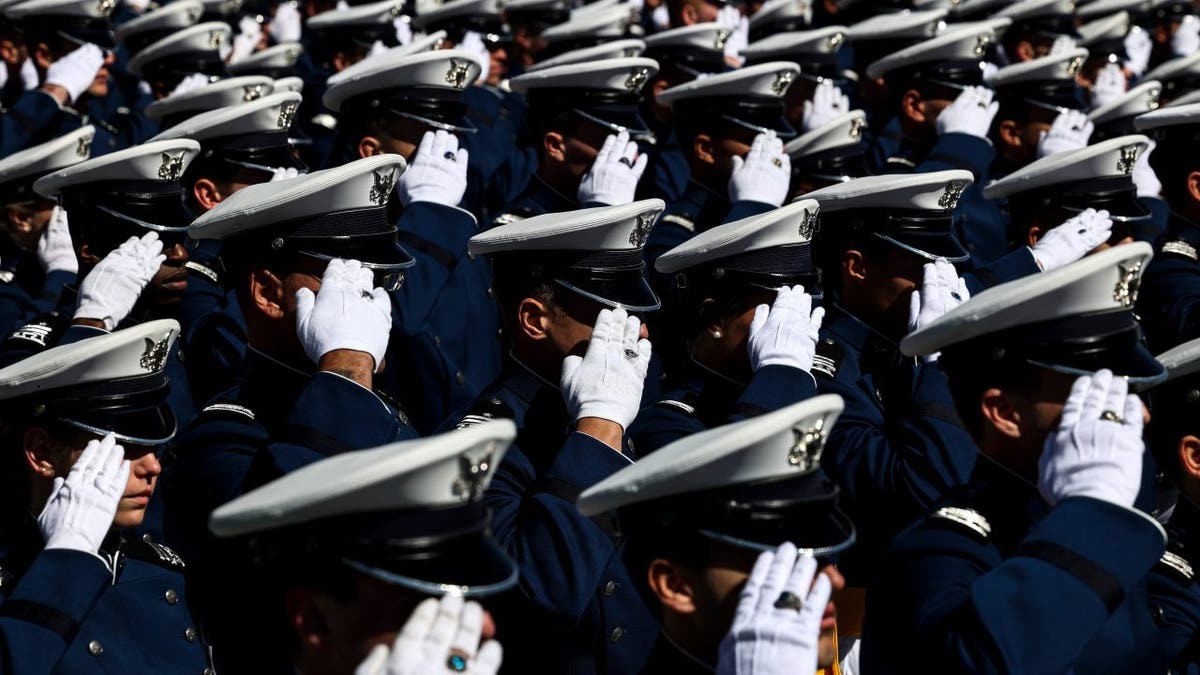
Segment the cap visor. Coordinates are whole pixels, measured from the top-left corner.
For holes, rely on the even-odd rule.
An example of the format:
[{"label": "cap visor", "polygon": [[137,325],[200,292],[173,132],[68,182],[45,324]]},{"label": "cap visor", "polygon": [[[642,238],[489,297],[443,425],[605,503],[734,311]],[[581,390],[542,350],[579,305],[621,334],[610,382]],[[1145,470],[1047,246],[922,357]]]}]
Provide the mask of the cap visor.
[{"label": "cap visor", "polygon": [[946,232],[929,233],[907,232],[899,232],[886,234],[876,233],[878,237],[898,247],[930,260],[941,258],[953,263],[964,262],[970,259],[969,253],[952,233]]},{"label": "cap visor", "polygon": [[629,311],[642,312],[654,311],[660,308],[661,303],[645,278],[640,275],[635,277],[622,275],[621,277],[604,279],[598,278],[587,278],[555,279],[556,283],[569,290],[609,307],[625,309]]},{"label": "cap visor", "polygon": [[486,530],[473,535],[456,539],[438,546],[419,558],[413,557],[405,560],[365,559],[361,557],[343,558],[344,562],[359,571],[382,581],[433,595],[455,592],[467,597],[479,597],[494,594],[511,588],[517,581],[518,573],[515,562],[503,551]]},{"label": "cap visor", "polygon": [[164,401],[151,406],[80,412],[74,413],[63,417],[63,421],[82,429],[101,436],[112,434],[120,442],[150,446],[167,443],[174,437],[176,430],[176,419],[168,404]]}]

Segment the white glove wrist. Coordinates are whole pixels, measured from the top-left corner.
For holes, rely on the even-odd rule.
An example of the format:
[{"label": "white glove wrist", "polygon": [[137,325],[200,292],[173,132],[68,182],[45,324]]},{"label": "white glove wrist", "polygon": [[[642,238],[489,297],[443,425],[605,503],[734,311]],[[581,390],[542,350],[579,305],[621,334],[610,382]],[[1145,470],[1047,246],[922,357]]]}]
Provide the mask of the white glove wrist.
[{"label": "white glove wrist", "polygon": [[64,88],[68,93],[71,102],[75,102],[92,84],[103,65],[105,60],[103,52],[95,44],[85,44],[52,63],[47,69],[46,83]]}]

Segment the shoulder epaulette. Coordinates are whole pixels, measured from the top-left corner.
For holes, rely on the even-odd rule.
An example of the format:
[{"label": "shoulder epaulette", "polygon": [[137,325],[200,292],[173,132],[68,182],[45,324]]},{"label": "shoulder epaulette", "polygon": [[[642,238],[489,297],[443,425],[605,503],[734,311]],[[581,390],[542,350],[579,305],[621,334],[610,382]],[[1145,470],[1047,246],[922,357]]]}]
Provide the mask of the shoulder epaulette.
[{"label": "shoulder epaulette", "polygon": [[667,399],[656,402],[656,405],[665,408],[680,411],[689,416],[694,416],[696,412],[696,408],[694,406],[679,400]]},{"label": "shoulder epaulette", "polygon": [[209,279],[216,284],[220,284],[220,278],[217,272],[210,267],[201,263],[189,260],[183,265],[190,270],[194,271]]},{"label": "shoulder epaulette", "polygon": [[666,223],[670,223],[681,227],[689,232],[695,232],[695,221],[682,215],[676,214],[662,215],[661,222]]},{"label": "shoulder epaulette", "polygon": [[1193,261],[1200,261],[1200,256],[1198,256],[1196,248],[1188,242],[1181,240],[1172,240],[1163,244],[1161,253],[1166,254],[1173,254],[1188,258]]},{"label": "shoulder epaulette", "polygon": [[5,348],[30,349],[36,351],[41,351],[56,346],[65,332],[69,328],[71,319],[64,314],[50,312],[39,316],[29,323],[19,328],[8,336],[5,342]]},{"label": "shoulder epaulette", "polygon": [[230,403],[215,403],[207,406],[201,410],[201,414],[212,413],[227,413],[247,418],[252,421],[256,419],[255,412],[249,408],[238,404]]},{"label": "shoulder epaulette", "polygon": [[947,506],[938,509],[932,514],[932,518],[956,524],[976,534],[986,540],[991,535],[991,525],[987,518],[974,509],[958,506]]},{"label": "shoulder epaulette", "polygon": [[842,347],[833,339],[826,337],[818,340],[813,361],[812,370],[814,375],[820,374],[830,379],[834,379],[841,364],[844,354]]},{"label": "shoulder epaulette", "polygon": [[1161,568],[1177,576],[1186,583],[1194,581],[1194,571],[1192,565],[1183,557],[1167,549],[1162,555],[1158,563]]},{"label": "shoulder epaulette", "polygon": [[500,419],[511,419],[515,416],[512,408],[498,398],[492,397],[476,402],[455,425],[457,429],[464,429]]},{"label": "shoulder epaulette", "polygon": [[315,116],[311,119],[311,123],[329,130],[334,130],[337,126],[337,119],[329,114],[323,113]]},{"label": "shoulder epaulette", "polygon": [[181,556],[168,546],[153,541],[149,534],[145,534],[141,538],[124,547],[124,553],[127,557],[169,568],[181,570],[187,566]]}]

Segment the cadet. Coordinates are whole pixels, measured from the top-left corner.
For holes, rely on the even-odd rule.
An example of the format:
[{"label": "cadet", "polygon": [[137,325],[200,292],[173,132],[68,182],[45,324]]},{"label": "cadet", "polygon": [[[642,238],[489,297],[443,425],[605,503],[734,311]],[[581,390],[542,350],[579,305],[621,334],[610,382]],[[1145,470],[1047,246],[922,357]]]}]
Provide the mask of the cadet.
[{"label": "cadet", "polygon": [[1135,120],[1137,116],[1157,110],[1160,106],[1161,82],[1152,80],[1142,82],[1108,103],[1094,108],[1088,113],[1088,119],[1095,125],[1089,141],[1097,142],[1118,136],[1128,135],[1136,132]]},{"label": "cadet", "polygon": [[[854,543],[854,525],[837,507],[838,486],[819,470],[823,441],[843,406],[837,396],[822,396],[739,422],[680,439],[586,490],[577,501],[581,512],[589,517],[615,511],[627,542],[623,558],[641,593],[662,618],[663,631],[647,664],[638,672],[659,675],[712,672],[719,662],[721,672],[814,672],[832,667],[839,660],[834,608],[828,592],[841,589],[844,581],[830,560]],[[785,612],[812,612],[821,637],[796,632],[781,641],[810,647],[805,661],[771,662],[783,655],[748,648],[756,636],[790,626]],[[779,548],[775,574],[792,572],[790,561],[796,561],[798,586],[765,585],[759,608],[734,605],[733,598],[753,591],[762,580],[759,553]],[[748,610],[760,616],[767,601],[777,610],[772,623],[759,622],[760,631],[743,630],[751,621]],[[814,574],[818,575],[810,596]]]},{"label": "cadet", "polygon": [[568,52],[589,47],[627,37],[632,19],[630,5],[625,3],[603,3],[577,7],[573,10],[568,20],[546,28],[539,36],[546,46],[538,52],[538,58],[542,60]]},{"label": "cadet", "polygon": [[770,62],[677,85],[658,94],[657,103],[671,105],[674,111],[675,130],[684,155],[689,163],[691,180],[681,200],[669,205],[660,226],[655,228],[647,248],[647,258],[651,265],[658,256],[694,235],[720,224],[759,214],[781,205],[787,195],[790,172],[787,155],[782,152],[783,142],[797,135],[783,116],[783,97],[797,74],[799,67],[787,62]]},{"label": "cadet", "polygon": [[145,110],[147,117],[159,122],[163,131],[182,121],[198,114],[255,100],[274,93],[275,81],[265,76],[244,76],[227,78],[181,93],[176,93],[148,105]]},{"label": "cadet", "polygon": [[78,264],[70,238],[66,212],[51,201],[34,192],[33,183],[47,173],[84,161],[89,156],[94,127],[85,126],[62,137],[11,155],[0,161],[0,207],[3,211],[5,236],[0,241],[0,331],[9,332],[35,316],[56,309],[66,285],[75,283]]},{"label": "cadet", "polygon": [[1162,195],[1170,210],[1165,235],[1158,245],[1158,253],[1147,269],[1138,306],[1138,313],[1143,319],[1148,342],[1153,349],[1165,350],[1200,336],[1200,328],[1194,311],[1200,298],[1200,269],[1197,264],[1200,241],[1200,165],[1191,152],[1181,152],[1176,149],[1190,147],[1200,136],[1200,104],[1167,107],[1141,116],[1135,122],[1138,128],[1153,137],[1164,150],[1151,154],[1151,165],[1162,184]]},{"label": "cadet", "polygon": [[[428,597],[448,596],[441,608],[463,612],[463,630],[473,630],[472,644],[461,644],[459,635],[444,636],[459,653],[429,654],[435,661],[411,672],[486,672],[486,661],[499,661],[499,644],[493,643],[477,651],[485,616],[476,601],[463,606],[463,599],[485,599],[517,583],[517,566],[490,534],[489,511],[480,500],[516,431],[510,421],[498,421],[429,438],[347,453],[317,462],[245,494],[213,512],[210,529],[241,551],[258,585],[256,593],[245,598],[245,610],[262,617],[253,637],[259,648],[295,665],[285,672],[353,673],[360,660],[377,645],[390,645],[411,613],[426,611]],[[242,664],[229,672],[249,672]]]},{"label": "cadet", "polygon": [[[201,143],[201,153],[182,175],[186,203],[195,214],[203,214],[242,188],[276,179],[294,177],[307,168],[295,157],[289,131],[301,99],[299,93],[283,92],[245,103],[200,114],[182,122],[155,136],[153,140],[187,138]],[[235,296],[229,293],[220,280],[219,246],[193,247],[187,266],[193,273],[181,303],[181,319],[187,327],[184,339],[189,348],[189,379],[196,400],[205,401],[234,385],[243,371],[245,346],[245,324]]]},{"label": "cadet", "polygon": [[[416,436],[401,413],[372,392],[392,328],[389,289],[397,287],[412,259],[395,240],[396,230],[387,220],[387,201],[404,161],[395,155],[383,155],[305,176],[246,187],[194,221],[189,232],[193,240],[221,239],[225,278],[245,316],[248,342],[245,371],[240,383],[212,400],[178,438],[165,496],[171,518],[167,528],[172,541],[197,554],[196,583],[204,590],[202,611],[221,661],[255,651],[239,641],[249,639],[236,611],[247,580],[232,582],[227,578],[237,561],[210,541],[205,527],[211,509],[280,475],[333,454]],[[347,234],[347,222],[356,223],[352,234]]]},{"label": "cadet", "polygon": [[222,22],[207,22],[180,30],[145,47],[132,57],[128,66],[130,72],[141,77],[150,87],[154,98],[159,99],[166,97],[184,79],[193,74],[203,74],[215,79],[226,75],[225,65],[219,54],[220,45],[229,43],[231,38],[229,26]]},{"label": "cadet", "polygon": [[[1056,48],[1073,45],[1075,40],[1080,37],[1074,12],[1076,3],[1072,0],[1032,0],[1028,2],[1013,3],[1001,8],[994,7],[997,3],[974,3],[978,5],[992,4],[991,8],[978,7],[982,10],[989,10],[986,15],[975,14],[976,19],[989,16],[1011,19],[1012,25],[1004,33],[1001,44],[1010,63],[1018,64],[1056,53]],[[957,18],[964,19],[968,18],[960,14]]]},{"label": "cadet", "polygon": [[503,12],[504,20],[510,27],[513,37],[513,49],[509,56],[508,73],[511,78],[521,74],[530,66],[539,60],[539,56],[545,47],[545,41],[541,39],[541,33],[547,28],[564,22],[570,17],[570,5],[563,0],[515,0],[504,3]]},{"label": "cadet", "polygon": [[1136,243],[1100,252],[1061,269],[991,289],[907,337],[901,347],[907,355],[926,357],[942,352],[938,362],[949,380],[955,408],[986,460],[978,462],[969,483],[934,507],[933,512],[893,542],[879,585],[872,592],[861,661],[863,672],[912,672],[935,655],[950,670],[1005,672],[1032,669],[1075,673],[1163,672],[1166,668],[1145,588],[1146,575],[1164,551],[1165,533],[1158,523],[1134,507],[1142,476],[1144,405],[1132,391],[1162,380],[1165,371],[1144,346],[1133,310],[1140,273],[1152,255],[1148,244]]},{"label": "cadet", "polygon": [[458,135],[473,132],[461,91],[477,79],[481,67],[472,55],[456,50],[438,50],[409,55],[389,53],[360,63],[333,77],[324,98],[325,105],[340,114],[340,134],[350,153],[363,158],[390,152],[404,156],[410,167],[396,176],[397,199],[393,200],[391,212],[401,241],[418,260],[404,287],[396,290],[395,336],[389,345],[387,383],[380,387],[398,397],[422,433],[434,429],[457,409],[468,405],[501,371],[500,321],[490,293],[491,274],[486,262],[467,255],[467,239],[479,230],[475,216],[460,207],[468,180],[469,153],[459,145]]},{"label": "cadet", "polygon": [[811,306],[822,297],[820,277],[813,260],[811,240],[817,221],[818,204],[811,200],[801,200],[775,210],[707,230],[657,258],[656,270],[673,281],[673,295],[664,308],[666,335],[656,335],[660,356],[669,362],[664,368],[679,385],[657,402],[641,411],[629,434],[643,455],[682,437],[735,420],[774,410],[815,395],[817,384],[810,373],[823,311]]},{"label": "cadet", "polygon": [[838,63],[838,52],[845,43],[847,30],[845,26],[828,26],[808,31],[778,33],[753,43],[741,51],[747,65],[776,61],[791,61],[801,68],[784,99],[785,115],[791,125],[802,133],[823,125],[834,117],[849,112],[849,100],[845,92],[850,89],[850,81]]},{"label": "cadet", "polygon": [[865,586],[877,572],[884,545],[900,530],[949,489],[964,484],[976,459],[968,436],[949,412],[950,392],[936,363],[902,358],[897,346],[901,338],[969,297],[966,284],[951,263],[966,261],[966,252],[952,233],[951,222],[956,201],[972,180],[964,170],[896,176],[876,176],[850,180],[806,195],[820,204],[821,226],[817,243],[817,260],[823,276],[825,314],[812,370],[819,392],[840,394],[847,405],[838,427],[831,431],[822,463],[846,494],[844,505],[859,529],[859,543],[842,563],[852,585]]},{"label": "cadet", "polygon": [[[1012,219],[1009,236],[1016,246],[1028,245],[1042,270],[1051,270],[1073,261],[1096,249],[1131,242],[1134,234],[1148,227],[1152,213],[1139,201],[1137,189],[1131,177],[1134,165],[1149,145],[1148,139],[1140,134],[1114,138],[1079,149],[1055,154],[1038,160],[987,186],[983,193],[987,199],[1005,200]],[[1099,209],[1112,224],[1112,229],[1094,230],[1084,233],[1057,226],[1088,209]],[[1051,237],[1062,240],[1056,245],[1052,245]]]},{"label": "cadet", "polygon": [[788,154],[792,171],[788,200],[795,200],[814,190],[868,175],[867,149],[863,134],[866,124],[866,115],[864,111],[854,110],[839,116],[826,123],[798,136],[785,144],[784,151]]},{"label": "cadet", "polygon": [[633,461],[626,431],[637,414],[652,349],[637,315],[657,309],[660,304],[643,277],[642,246],[664,204],[658,199],[630,204],[539,216],[489,230],[471,239],[471,254],[489,256],[494,266],[498,301],[513,344],[505,376],[483,393],[459,424],[464,427],[491,418],[511,418],[519,429],[516,441],[505,456],[483,501],[493,510],[493,527],[498,541],[517,560],[522,583],[495,608],[501,624],[521,625],[523,630],[507,638],[508,662],[515,672],[536,672],[547,668],[578,673],[632,673],[646,660],[659,630],[619,559],[619,538],[605,522],[587,520],[574,509],[578,494]]},{"label": "cadet", "polygon": [[636,188],[649,160],[639,149],[639,144],[648,145],[654,137],[639,111],[642,87],[658,69],[658,64],[650,59],[637,57],[612,59],[534,69],[510,81],[510,87],[527,98],[531,154],[536,156],[536,167],[523,191],[495,220],[496,226],[510,223],[522,218],[595,206],[620,205],[633,201]]},{"label": "cadet", "polygon": [[[132,18],[124,20],[119,16],[111,18],[115,26],[114,35],[119,46],[112,82],[120,94],[124,104],[131,104],[138,109],[138,114],[144,115],[144,108],[155,99],[146,89],[138,75],[130,71],[128,65],[131,56],[173,34],[195,25],[203,14],[203,3],[199,0],[182,0],[154,9],[147,7],[143,14],[134,14],[127,5],[120,7],[116,14],[131,14]],[[183,91],[199,82],[208,82],[208,75],[194,74],[181,80],[170,92]],[[222,45],[228,45],[230,41],[224,40]]]},{"label": "cadet", "polygon": [[295,76],[298,61],[304,52],[304,47],[300,43],[284,42],[256,52],[245,58],[227,66],[228,73],[232,76],[262,75],[275,80]]},{"label": "cadet", "polygon": [[0,395],[5,411],[2,436],[4,446],[3,533],[0,548],[0,638],[4,643],[6,673],[109,673],[114,672],[211,673],[205,643],[193,620],[185,590],[185,562],[178,554],[149,537],[131,534],[142,524],[162,470],[154,448],[171,440],[177,424],[166,399],[170,384],[164,368],[170,347],[180,332],[177,322],[164,319],[48,350],[0,371]]}]

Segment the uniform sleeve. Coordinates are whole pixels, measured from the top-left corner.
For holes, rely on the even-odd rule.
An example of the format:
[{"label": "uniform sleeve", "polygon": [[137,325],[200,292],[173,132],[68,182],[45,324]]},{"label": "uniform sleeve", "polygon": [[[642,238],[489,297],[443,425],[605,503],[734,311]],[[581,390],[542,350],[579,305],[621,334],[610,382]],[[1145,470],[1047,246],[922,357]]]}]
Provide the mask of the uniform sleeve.
[{"label": "uniform sleeve", "polygon": [[990,166],[995,157],[995,149],[991,142],[986,139],[963,133],[948,133],[940,136],[925,159],[913,171],[917,173],[928,173],[949,170],[963,170],[970,171],[977,182],[986,177]]},{"label": "uniform sleeve", "polygon": [[15,675],[34,674],[40,675],[52,672],[75,636],[81,624],[108,586],[111,577],[108,569],[98,557],[79,551],[57,549],[39,552],[33,563],[0,606],[0,673]]},{"label": "uniform sleeve", "polygon": [[1149,264],[1142,279],[1137,302],[1138,313],[1142,318],[1151,347],[1158,352],[1200,336],[1200,268],[1197,261],[1180,254],[1158,253]]},{"label": "uniform sleeve", "polygon": [[555,617],[574,622],[582,616],[595,593],[615,550],[612,540],[596,523],[580,514],[574,500],[583,490],[629,464],[630,460],[594,438],[574,431],[568,437],[542,479],[538,480],[531,462],[516,448],[508,450],[483,500],[493,511],[493,534],[517,562],[520,574],[519,589],[526,599]]},{"label": "uniform sleeve", "polygon": [[1200,667],[1200,588],[1193,579],[1185,581],[1175,572],[1162,569],[1162,565],[1158,565],[1147,578],[1147,586],[1152,614],[1158,619],[1164,660],[1172,665],[1172,673],[1191,672],[1187,669]]},{"label": "uniform sleeve", "polygon": [[767,203],[749,200],[743,200],[734,202],[722,222],[722,224],[730,223],[745,218],[760,215],[772,211],[775,207]]},{"label": "uniform sleeve", "polygon": [[466,255],[468,239],[478,230],[475,218],[465,210],[427,202],[412,202],[405,209],[398,223],[398,239],[402,245],[416,260],[416,264],[406,271],[404,285],[392,294],[396,300],[393,320],[405,333],[414,334],[426,323],[444,286],[448,283],[461,257]]},{"label": "uniform sleeve", "polygon": [[1031,250],[1028,246],[1020,246],[995,261],[977,267],[963,276],[969,291],[972,295],[994,286],[1041,272]]},{"label": "uniform sleeve", "polygon": [[32,90],[24,93],[12,108],[0,115],[0,157],[5,157],[19,151],[50,140],[61,125],[65,114],[54,97],[40,90]]},{"label": "uniform sleeve", "polygon": [[970,533],[951,530],[921,532],[915,540],[901,544],[872,612],[879,612],[872,624],[880,632],[863,636],[864,672],[910,672],[928,664],[932,655],[945,672],[998,673],[1035,672],[1070,672],[1081,652],[1113,612],[1134,591],[1163,551],[1165,538],[1160,527],[1144,515],[1094,499],[1079,497],[1062,500],[1002,562]]}]

